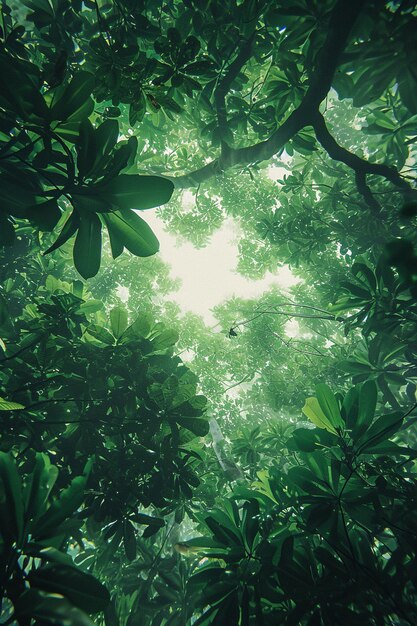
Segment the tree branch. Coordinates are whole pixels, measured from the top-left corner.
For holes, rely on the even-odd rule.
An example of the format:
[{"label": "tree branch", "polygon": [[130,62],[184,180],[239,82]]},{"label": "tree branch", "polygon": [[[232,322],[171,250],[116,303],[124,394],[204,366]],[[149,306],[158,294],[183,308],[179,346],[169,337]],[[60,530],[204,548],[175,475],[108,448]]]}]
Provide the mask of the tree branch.
[{"label": "tree branch", "polygon": [[237,165],[245,165],[269,159],[285,146],[288,141],[307,125],[312,125],[312,119],[314,112],[318,110],[319,105],[329,92],[337,65],[346,45],[352,28],[364,4],[364,0],[338,0],[335,5],[330,18],[326,40],[318,56],[316,67],[311,78],[309,87],[299,107],[293,111],[281,126],[266,140],[253,145],[237,149],[230,149],[223,155],[192,173],[177,177],[169,177],[177,188],[182,189],[200,184],[211,177]]},{"label": "tree branch", "polygon": [[[241,326],[244,326],[263,315],[281,315],[290,318],[315,319],[327,320],[331,321],[342,322],[346,321],[344,318],[335,316],[322,309],[306,305],[285,304],[274,306],[274,310],[266,310],[258,312],[255,316],[242,321],[238,322],[232,326],[231,331]],[[299,307],[311,309],[325,313],[325,315],[316,315],[299,313],[295,313],[291,311],[275,310],[281,306],[299,306]]]},{"label": "tree branch", "polygon": [[220,82],[214,93],[214,98],[217,112],[218,126],[221,136],[221,152],[224,156],[230,148],[228,144],[222,139],[223,135],[228,129],[227,122],[226,97],[234,81],[243,67],[251,56],[253,39],[255,35],[255,30],[250,37],[245,42],[234,60],[228,68],[227,72]]},{"label": "tree branch", "polygon": [[354,170],[358,189],[363,196],[370,208],[374,210],[379,210],[379,204],[373,196],[371,191],[366,181],[367,174],[375,174],[383,177],[404,191],[410,191],[410,186],[395,169],[383,164],[371,163],[350,152],[338,144],[327,128],[324,118],[317,110],[313,116],[313,125],[317,139],[330,157],[335,160],[342,162]]}]

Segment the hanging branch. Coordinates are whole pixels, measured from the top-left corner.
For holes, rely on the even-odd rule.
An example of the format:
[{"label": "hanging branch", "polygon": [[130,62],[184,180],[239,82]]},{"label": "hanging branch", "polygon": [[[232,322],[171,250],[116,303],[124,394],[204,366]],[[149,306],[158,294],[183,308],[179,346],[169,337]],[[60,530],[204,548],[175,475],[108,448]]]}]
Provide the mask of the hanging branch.
[{"label": "hanging branch", "polygon": [[245,165],[269,159],[285,146],[288,141],[307,125],[312,125],[312,115],[318,108],[329,92],[340,57],[344,50],[352,28],[363,6],[363,0],[339,0],[334,7],[329,23],[327,36],[319,56],[316,68],[311,78],[309,87],[299,107],[293,111],[284,123],[266,140],[247,147],[236,149],[230,148],[227,153],[212,161],[203,167],[189,174],[182,176],[170,178],[177,188],[185,188],[194,186],[231,167],[238,165]]},{"label": "hanging branch", "polygon": [[315,112],[313,118],[313,126],[317,139],[330,157],[335,160],[342,162],[355,172],[356,181],[358,189],[372,209],[379,210],[379,204],[374,198],[370,189],[367,184],[366,179],[367,174],[374,174],[383,177],[402,190],[409,190],[409,185],[395,169],[383,164],[371,163],[350,152],[338,144],[327,128],[324,118],[319,112]]},{"label": "hanging branch", "polygon": [[[178,189],[194,187],[234,166],[246,166],[268,160],[284,148],[288,141],[307,126],[312,126],[316,134],[316,138],[331,158],[342,162],[354,171],[358,189],[373,212],[379,211],[380,207],[366,181],[367,174],[375,174],[383,177],[407,194],[413,193],[411,185],[394,169],[386,165],[370,163],[339,146],[328,130],[323,117],[319,110],[319,106],[328,95],[341,56],[348,42],[351,31],[365,3],[361,0],[339,0],[335,5],[329,21],[327,36],[318,57],[316,66],[311,76],[309,86],[301,103],[275,131],[268,139],[246,147],[236,149],[228,147],[224,150],[223,142],[221,155],[202,167],[190,173],[175,177],[167,176]],[[250,52],[251,45],[249,40],[230,67],[230,71],[220,83],[215,93],[215,98],[219,127],[226,128],[227,118],[225,99],[235,76],[246,61]]]},{"label": "hanging branch", "polygon": [[217,114],[218,126],[221,137],[221,152],[224,157],[231,147],[224,141],[223,136],[228,129],[227,120],[227,112],[225,99],[232,85],[242,68],[251,57],[252,45],[255,35],[255,30],[241,48],[238,54],[234,60],[229,66],[226,74],[220,81],[215,91],[214,96]]},{"label": "hanging branch", "polygon": [[256,315],[248,319],[238,322],[231,327],[229,332],[232,336],[236,334],[235,329],[241,326],[244,326],[263,315],[280,315],[285,316],[289,319],[293,318],[312,319],[317,319],[340,322],[346,321],[344,318],[330,314],[322,309],[306,305],[299,305],[290,303],[286,304],[285,303],[276,307],[293,306],[312,309],[326,314],[319,315],[299,313],[295,313],[291,311],[275,310],[266,310],[258,312]]}]

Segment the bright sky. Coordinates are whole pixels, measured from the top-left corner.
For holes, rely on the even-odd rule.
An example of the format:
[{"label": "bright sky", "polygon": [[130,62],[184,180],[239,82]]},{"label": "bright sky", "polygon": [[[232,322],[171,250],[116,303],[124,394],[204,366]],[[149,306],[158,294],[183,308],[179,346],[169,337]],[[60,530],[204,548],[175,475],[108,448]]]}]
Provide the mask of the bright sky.
[{"label": "bright sky", "polygon": [[[163,221],[157,216],[155,210],[148,210],[145,217],[146,221],[154,231],[160,242],[160,258],[171,266],[171,274],[173,278],[180,278],[181,286],[177,293],[170,293],[170,298],[178,303],[183,312],[189,311],[201,315],[208,326],[215,325],[217,321],[213,315],[212,308],[231,297],[256,298],[273,286],[277,286],[284,290],[299,282],[288,267],[277,268],[277,273],[267,272],[264,278],[256,281],[247,279],[237,273],[238,255],[239,226],[230,218],[225,220],[221,228],[215,232],[207,246],[201,249],[194,248],[192,244],[184,241],[179,242],[177,237],[172,235],[165,230]],[[271,179],[276,180],[289,173],[287,169],[272,164],[268,169],[268,174]],[[287,324],[287,334],[294,337],[298,331],[298,325],[294,319]],[[127,299],[128,295],[123,287],[119,287],[119,296],[122,300]],[[184,205],[195,196],[185,191],[183,197]]]},{"label": "bright sky", "polygon": [[219,303],[234,296],[246,298],[257,297],[274,285],[287,288],[299,281],[287,267],[279,268],[276,274],[268,272],[264,279],[255,281],[246,279],[236,272],[238,260],[238,241],[239,229],[232,219],[227,219],[222,226],[212,237],[210,242],[205,248],[196,249],[188,242],[178,243],[177,238],[165,231],[163,222],[155,215],[155,211],[147,211],[146,220],[154,231],[160,242],[160,258],[171,266],[171,276],[181,279],[181,286],[178,292],[170,294],[170,298],[176,301],[180,306],[182,311],[191,311],[202,316],[207,325],[214,325],[216,321],[211,311]]}]

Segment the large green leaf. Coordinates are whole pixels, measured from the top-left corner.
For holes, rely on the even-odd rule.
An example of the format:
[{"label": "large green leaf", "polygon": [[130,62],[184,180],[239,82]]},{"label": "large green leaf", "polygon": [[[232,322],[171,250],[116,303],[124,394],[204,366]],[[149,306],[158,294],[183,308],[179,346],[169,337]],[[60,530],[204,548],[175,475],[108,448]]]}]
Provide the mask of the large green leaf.
[{"label": "large green leaf", "polygon": [[46,504],[50,493],[55,483],[58,476],[58,468],[52,465],[49,459],[45,454],[37,453],[34,467],[32,471],[29,479],[25,487],[24,495],[25,501],[25,515],[26,521],[31,520],[35,520],[45,513]]},{"label": "large green leaf", "polygon": [[[77,143],[77,153],[78,157],[77,162],[79,174],[84,178],[95,179],[100,178],[106,175],[111,177],[119,172],[117,170],[113,175],[112,166],[115,155],[111,159],[110,154],[116,145],[119,134],[119,126],[117,120],[107,120],[95,128],[89,120],[85,120],[80,127],[80,131]],[[90,186],[89,191],[89,197],[103,206],[112,205],[106,195],[99,193],[99,187]]]},{"label": "large green leaf", "polygon": [[190,417],[181,417],[176,418],[177,423],[189,430],[194,434],[198,436],[203,437],[208,434],[209,430],[209,424],[207,420]]},{"label": "large green leaf", "polygon": [[304,407],[302,409],[303,413],[307,416],[309,420],[313,423],[319,428],[325,429],[334,434],[338,434],[337,433],[336,429],[328,418],[324,413],[316,397],[311,397],[306,399]]},{"label": "large green leaf", "polygon": [[47,537],[51,534],[55,534],[59,525],[75,512],[82,505],[84,498],[84,493],[86,481],[86,475],[75,477],[69,486],[61,492],[60,496],[45,513],[41,516],[32,529],[32,533],[35,538]]},{"label": "large green leaf", "polygon": [[0,175],[0,206],[2,211],[19,218],[25,218],[28,210],[41,198],[36,194],[40,194],[43,190],[39,187],[33,189],[29,184],[25,185],[25,181],[19,178],[18,174],[10,171],[6,177],[5,173]]},{"label": "large green leaf", "polygon": [[88,117],[92,112],[94,108],[94,104],[90,96],[94,87],[94,78],[92,74],[84,71],[78,71],[67,86],[60,90],[60,95],[54,99],[53,104],[50,110],[50,119],[71,122],[80,121]]},{"label": "large green leaf", "polygon": [[56,240],[43,254],[49,254],[63,245],[73,236],[79,227],[80,223],[79,216],[74,210],[69,216]]},{"label": "large green leaf", "polygon": [[126,557],[129,561],[133,561],[136,557],[136,536],[134,528],[130,521],[124,518],[123,523],[123,543]]},{"label": "large green leaf", "polygon": [[357,422],[354,427],[354,431],[355,437],[363,433],[371,424],[374,417],[377,401],[377,387],[374,381],[370,380],[365,382],[364,382],[360,389],[359,395],[358,412]]},{"label": "large green leaf", "polygon": [[390,414],[384,415],[377,419],[360,439],[359,451],[363,451],[378,444],[383,441],[388,439],[399,430],[405,416],[398,412],[395,412]]},{"label": "large green leaf", "polygon": [[96,578],[73,567],[57,564],[52,564],[32,571],[28,578],[32,587],[37,588],[47,592],[51,592],[60,594],[67,598],[72,604],[88,613],[94,613],[105,609],[110,600],[110,596],[107,590]]},{"label": "large green leaf", "polygon": [[76,238],[73,251],[74,265],[83,278],[87,279],[96,275],[100,267],[101,257],[101,223],[99,217],[94,213],[89,214],[82,214],[80,217],[80,226]]},{"label": "large green leaf", "polygon": [[[2,515],[6,514],[9,520],[2,520],[9,526],[9,521],[14,537],[18,543],[22,540],[23,535],[24,517],[24,511],[22,485],[18,470],[15,461],[11,455],[0,451],[0,480],[4,488],[0,490],[0,503],[4,505],[6,510]],[[6,527],[0,521],[0,527],[4,533]],[[2,496],[1,491],[3,491],[5,498],[2,503]]]},{"label": "large green leaf", "polygon": [[109,199],[116,208],[121,210],[126,209],[149,209],[166,203],[170,200],[174,187],[173,182],[161,177],[122,174],[102,185],[97,186],[97,190],[100,194]]},{"label": "large green leaf", "polygon": [[108,345],[114,345],[114,338],[112,334],[108,330],[103,327],[98,325],[93,324],[88,327],[88,333],[100,341]]},{"label": "large green leaf", "polygon": [[92,124],[88,118],[81,123],[79,130],[79,135],[77,139],[77,167],[79,176],[83,179],[87,177],[90,172],[94,167],[98,152],[96,144],[96,132]]},{"label": "large green leaf", "polygon": [[19,116],[23,119],[32,122],[41,122],[48,117],[48,110],[44,99],[40,91],[42,82],[39,68],[34,64],[22,59],[17,58],[3,52],[0,56],[0,106],[11,111]]},{"label": "large green leaf", "polygon": [[342,428],[343,422],[338,403],[331,389],[325,383],[321,383],[316,386],[317,401],[318,400],[320,407],[331,424],[335,428]]},{"label": "large green leaf", "polygon": [[143,90],[140,90],[134,102],[131,103],[129,109],[129,123],[132,127],[137,123],[142,121],[146,111],[146,99]]},{"label": "large green leaf", "polygon": [[101,310],[105,306],[101,300],[91,298],[86,301],[82,302],[79,307],[75,312],[75,314],[85,315],[89,315],[96,312]]},{"label": "large green leaf", "polygon": [[109,236],[112,255],[113,259],[117,258],[123,253],[124,247],[123,243],[119,239],[116,233],[116,230],[108,227],[107,221],[104,216],[104,220],[108,228],[108,232]]},{"label": "large green leaf", "polygon": [[399,91],[402,99],[405,105],[409,110],[413,114],[417,114],[417,82],[415,73],[414,69],[410,66],[409,68],[405,68],[400,71],[399,76]]},{"label": "large green leaf", "polygon": [[113,308],[110,312],[110,316],[111,328],[113,334],[116,339],[120,338],[126,329],[128,325],[128,315],[127,311],[124,307],[118,306]]},{"label": "large green leaf", "polygon": [[116,211],[108,214],[103,214],[103,218],[107,226],[111,238],[115,237],[119,245],[126,247],[132,254],[142,257],[150,256],[159,251],[159,244],[158,240],[151,229],[142,218],[132,211]]},{"label": "large green leaf", "polygon": [[35,205],[27,210],[25,217],[35,224],[41,231],[49,232],[53,230],[60,220],[62,214],[56,199],[51,199],[43,203]]},{"label": "large green leaf", "polygon": [[117,120],[108,119],[98,126],[95,132],[97,149],[101,155],[109,155],[115,146],[117,142],[119,135],[119,125]]},{"label": "large green leaf", "polygon": [[252,552],[254,541],[256,536],[260,529],[259,520],[259,502],[255,500],[251,500],[244,503],[242,517],[242,532],[246,547],[250,553]]},{"label": "large green leaf", "polygon": [[44,624],[48,626],[94,626],[92,620],[82,611],[73,605],[65,598],[60,595],[49,593],[34,588],[25,590],[14,602],[15,610],[14,615],[20,624],[24,624],[33,623],[29,618],[36,619],[36,624]]},{"label": "large green leaf", "polygon": [[8,411],[21,410],[25,408],[24,405],[20,404],[21,403],[12,402],[0,397],[0,411]]},{"label": "large green leaf", "polygon": [[157,351],[164,350],[174,345],[178,342],[179,338],[179,333],[174,329],[162,329],[152,340],[152,345],[154,350]]},{"label": "large green leaf", "polygon": [[6,215],[0,213],[0,247],[5,246],[10,246],[14,244],[15,238],[15,232],[13,224]]}]

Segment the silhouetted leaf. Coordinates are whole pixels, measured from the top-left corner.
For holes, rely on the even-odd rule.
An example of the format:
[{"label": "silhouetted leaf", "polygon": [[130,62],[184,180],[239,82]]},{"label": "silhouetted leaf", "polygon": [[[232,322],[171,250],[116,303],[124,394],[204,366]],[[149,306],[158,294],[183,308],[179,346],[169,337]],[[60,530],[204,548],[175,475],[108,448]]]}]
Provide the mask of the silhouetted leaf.
[{"label": "silhouetted leaf", "polygon": [[84,214],[80,215],[80,223],[78,232],[75,240],[73,252],[74,264],[76,268],[83,278],[87,279],[96,275],[100,267],[101,255],[101,224],[100,220],[96,214],[92,213],[90,214]]},{"label": "silhouetted leaf", "polygon": [[118,244],[127,248],[131,253],[141,257],[150,256],[159,251],[159,243],[152,230],[141,217],[132,211],[116,211],[109,214],[104,214],[103,218],[106,224],[111,238],[114,237]]}]

